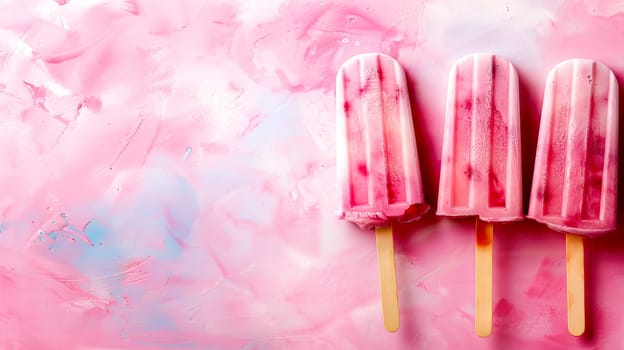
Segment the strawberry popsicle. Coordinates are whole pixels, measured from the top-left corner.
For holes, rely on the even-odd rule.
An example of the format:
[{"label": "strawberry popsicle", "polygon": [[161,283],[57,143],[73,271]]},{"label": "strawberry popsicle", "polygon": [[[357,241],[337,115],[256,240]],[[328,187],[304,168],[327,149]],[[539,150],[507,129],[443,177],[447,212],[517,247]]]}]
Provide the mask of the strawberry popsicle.
[{"label": "strawberry popsicle", "polygon": [[583,334],[585,327],[584,304],[583,237],[593,237],[615,229],[616,223],[618,139],[618,85],[615,77],[609,68],[602,64],[588,59],[575,59],[562,62],[553,68],[547,77],[538,141],[528,217],[547,225],[552,229],[566,233],[567,286],[568,290],[568,327],[571,334],[578,335]]},{"label": "strawberry popsicle", "polygon": [[594,61],[577,59],[563,62],[553,68],[548,77],[544,98],[528,217],[546,224],[554,230],[591,237],[616,229],[618,134],[618,85],[615,77],[608,67]]},{"label": "strawberry popsicle", "polygon": [[355,56],[344,63],[337,74],[336,98],[337,102],[337,163],[340,218],[350,221],[366,229],[376,228],[376,233],[385,329],[392,331],[398,329],[398,307],[393,247],[392,223],[416,220],[429,210],[429,206],[424,201],[422,184],[405,73],[397,61],[388,56],[374,53]]},{"label": "strawberry popsicle", "polygon": [[429,207],[424,201],[422,184],[413,126],[412,116],[405,75],[399,63],[390,57],[379,54],[364,54],[352,58],[343,64],[337,76],[337,157],[340,198],[340,217],[365,228],[388,225],[392,221],[405,222],[417,219],[427,211]]},{"label": "strawberry popsicle", "polygon": [[518,78],[514,67],[502,58],[491,54],[475,54],[461,59],[451,70],[449,83],[444,132],[437,214],[443,216],[476,216],[476,287],[475,328],[478,335],[487,336],[491,333],[492,315],[492,266],[493,222],[503,222],[523,219],[522,208],[522,196],[519,97]]}]

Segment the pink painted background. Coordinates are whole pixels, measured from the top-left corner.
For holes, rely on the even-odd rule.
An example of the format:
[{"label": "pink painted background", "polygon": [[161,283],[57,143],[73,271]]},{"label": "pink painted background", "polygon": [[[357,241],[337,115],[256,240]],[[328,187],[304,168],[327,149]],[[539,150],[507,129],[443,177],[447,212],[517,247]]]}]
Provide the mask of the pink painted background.
[{"label": "pink painted background", "polygon": [[447,76],[453,63],[468,53],[488,51],[501,55],[516,65],[521,84],[525,208],[528,197],[544,81],[548,70],[559,61],[578,56],[604,61],[624,83],[624,1],[337,1],[290,1],[12,0],[0,4],[0,349],[624,349],[624,239],[621,222],[618,232],[586,242],[586,269],[589,329],[585,337],[575,338],[566,329],[564,236],[530,221],[495,227],[494,328],[492,336],[484,340],[474,335],[473,226],[472,219],[440,219],[431,213],[418,222],[401,226],[396,241],[401,328],[397,334],[385,333],[381,323],[374,235],[336,218],[334,76],[340,64],[354,54],[377,51],[396,57],[406,68],[410,85],[426,199],[436,207]]}]

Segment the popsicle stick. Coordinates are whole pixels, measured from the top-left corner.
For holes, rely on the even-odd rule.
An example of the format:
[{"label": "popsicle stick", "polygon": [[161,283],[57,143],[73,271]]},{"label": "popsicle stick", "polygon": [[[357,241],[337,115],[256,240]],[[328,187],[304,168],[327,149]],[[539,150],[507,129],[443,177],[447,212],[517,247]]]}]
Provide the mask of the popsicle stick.
[{"label": "popsicle stick", "polygon": [[585,301],[584,278],[584,262],[583,237],[572,234],[566,234],[566,262],[567,284],[568,329],[571,334],[575,336],[579,336],[583,334],[585,329]]},{"label": "popsicle stick", "polygon": [[491,334],[492,326],[492,267],[493,227],[493,223],[484,222],[477,218],[476,221],[476,246],[475,293],[475,330],[478,336],[482,337],[486,337]]},{"label": "popsicle stick", "polygon": [[394,253],[394,247],[392,225],[383,227],[376,227],[376,240],[378,260],[379,274],[381,290],[381,297],[383,317],[384,327],[388,332],[394,332],[398,330],[399,326],[399,313],[396,276]]}]

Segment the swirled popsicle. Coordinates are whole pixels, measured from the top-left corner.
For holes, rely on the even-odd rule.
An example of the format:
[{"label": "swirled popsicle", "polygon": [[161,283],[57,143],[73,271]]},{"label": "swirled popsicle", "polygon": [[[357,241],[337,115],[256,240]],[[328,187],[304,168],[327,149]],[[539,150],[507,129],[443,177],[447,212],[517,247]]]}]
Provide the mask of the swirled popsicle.
[{"label": "swirled popsicle", "polygon": [[518,77],[514,67],[504,59],[491,54],[475,54],[462,58],[451,70],[449,83],[444,132],[437,214],[444,216],[476,216],[476,285],[475,330],[479,336],[487,336],[491,333],[492,321],[492,270],[493,222],[522,220],[522,195],[519,96]]},{"label": "swirled popsicle", "polygon": [[392,223],[414,221],[428,211],[429,205],[425,203],[424,198],[412,116],[405,74],[403,69],[395,59],[382,54],[373,53],[355,56],[344,63],[337,74],[336,90],[337,116],[337,165],[340,217],[367,229],[376,227],[377,244],[385,328],[392,332],[399,328],[398,306],[394,260],[392,230]]},{"label": "swirled popsicle", "polygon": [[560,63],[550,71],[546,83],[540,126],[528,217],[547,225],[552,229],[566,233],[566,248],[568,303],[568,330],[574,335],[581,335],[585,330],[584,297],[583,237],[594,237],[615,229],[616,225],[618,149],[618,85],[615,76],[607,66],[589,59],[572,59]]}]

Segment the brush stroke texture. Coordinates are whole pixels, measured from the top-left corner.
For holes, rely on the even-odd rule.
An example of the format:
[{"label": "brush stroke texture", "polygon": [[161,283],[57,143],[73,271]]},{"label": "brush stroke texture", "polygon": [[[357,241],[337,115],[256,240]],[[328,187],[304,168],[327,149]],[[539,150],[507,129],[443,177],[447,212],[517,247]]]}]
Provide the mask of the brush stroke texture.
[{"label": "brush stroke texture", "polygon": [[[382,328],[373,235],[336,219],[334,77],[340,64],[355,54],[376,51],[394,56],[406,69],[411,91],[426,199],[436,206],[447,77],[451,65],[467,53],[489,51],[503,56],[518,68],[521,84],[524,165],[533,163],[544,76],[555,63],[570,57],[598,58],[624,79],[624,46],[619,45],[624,29],[622,3],[610,1],[391,1],[369,0],[286,1],[8,0],[0,5],[0,349],[369,349],[392,348],[452,349],[623,349],[624,240],[621,225],[617,233],[587,243],[589,335],[574,339],[566,331],[564,237],[530,221],[497,226],[494,281],[494,328],[492,337],[480,340],[473,332],[474,313],[472,220],[438,219],[432,215],[399,228],[396,248],[402,326],[398,334],[387,334]],[[524,173],[526,198],[532,171],[528,165]]]}]

